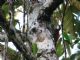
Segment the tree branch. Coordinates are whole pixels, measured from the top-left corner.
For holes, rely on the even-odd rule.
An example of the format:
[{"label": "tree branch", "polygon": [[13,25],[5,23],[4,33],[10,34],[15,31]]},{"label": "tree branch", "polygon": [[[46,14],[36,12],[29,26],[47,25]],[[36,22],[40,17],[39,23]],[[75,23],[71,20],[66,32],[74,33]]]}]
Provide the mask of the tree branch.
[{"label": "tree branch", "polygon": [[9,21],[8,23],[4,17],[3,18],[2,11],[0,9],[0,24],[2,27],[6,32],[9,40],[13,42],[17,49],[24,55],[27,60],[34,60],[34,59],[31,55],[31,53],[30,55],[28,49],[24,44],[24,43],[21,39],[19,35],[13,30],[15,29],[11,29],[14,27],[10,28],[9,25]]}]

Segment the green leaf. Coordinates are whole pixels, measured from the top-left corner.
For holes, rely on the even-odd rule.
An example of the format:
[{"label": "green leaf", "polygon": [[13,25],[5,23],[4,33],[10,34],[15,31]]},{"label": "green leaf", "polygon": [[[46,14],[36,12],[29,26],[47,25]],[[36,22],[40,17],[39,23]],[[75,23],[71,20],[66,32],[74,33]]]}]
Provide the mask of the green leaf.
[{"label": "green leaf", "polygon": [[79,42],[77,47],[80,49],[80,44]]},{"label": "green leaf", "polygon": [[2,27],[0,25],[0,32],[2,32]]},{"label": "green leaf", "polygon": [[9,6],[6,2],[2,7],[2,10],[5,17],[6,17],[6,16],[9,12]]},{"label": "green leaf", "polygon": [[72,5],[71,4],[70,9],[73,11],[71,12],[77,13],[80,11],[75,7]]},{"label": "green leaf", "polygon": [[76,53],[71,55],[70,59],[73,60],[77,60],[75,59],[80,60],[80,51],[79,51],[77,52]]},{"label": "green leaf", "polygon": [[79,10],[80,10],[80,1],[78,0],[70,0],[70,4],[72,5]]},{"label": "green leaf", "polygon": [[71,45],[73,38],[70,34],[68,36],[68,33],[64,32],[63,34],[64,40],[65,42]]},{"label": "green leaf", "polygon": [[56,46],[56,53],[59,58],[63,53],[64,52],[63,45],[62,46],[61,41],[58,41],[57,45]]},{"label": "green leaf", "polygon": [[75,21],[75,27],[76,33],[77,31],[79,35],[80,31],[80,22],[77,18]]},{"label": "green leaf", "polygon": [[80,40],[79,38],[76,38],[75,42],[73,43],[77,44]]},{"label": "green leaf", "polygon": [[70,58],[67,58],[63,57],[62,60],[70,60]]},{"label": "green leaf", "polygon": [[63,35],[63,36],[65,39],[64,40],[66,44],[66,48],[69,55],[70,56],[71,55],[71,51],[70,47],[71,47],[72,40],[71,36],[64,32]]},{"label": "green leaf", "polygon": [[15,0],[14,4],[14,8],[17,8],[23,4],[23,1],[21,0]]},{"label": "green leaf", "polygon": [[32,43],[32,52],[34,56],[36,54],[38,50],[37,45],[36,43]]},{"label": "green leaf", "polygon": [[70,39],[67,33],[64,32],[63,35],[65,39],[66,40],[70,41]]},{"label": "green leaf", "polygon": [[74,25],[74,21],[75,21],[73,13],[71,8],[69,6],[66,10],[64,18],[63,27],[64,31],[67,33],[72,34],[70,35],[74,36],[74,39],[76,37]]}]

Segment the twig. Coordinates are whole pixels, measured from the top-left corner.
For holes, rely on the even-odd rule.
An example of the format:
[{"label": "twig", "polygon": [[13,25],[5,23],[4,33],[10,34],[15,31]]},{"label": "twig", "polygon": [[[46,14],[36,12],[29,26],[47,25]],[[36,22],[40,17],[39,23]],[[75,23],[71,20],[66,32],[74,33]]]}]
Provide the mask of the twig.
[{"label": "twig", "polygon": [[64,39],[63,32],[64,34],[64,25],[63,27],[64,22],[64,18],[67,5],[67,1],[65,0],[64,1],[63,5],[64,7],[63,6],[64,10],[62,16],[62,39],[64,47],[65,59],[66,60],[66,56],[67,58],[66,53],[66,45]]},{"label": "twig", "polygon": [[29,31],[29,29],[28,26],[29,28],[28,24],[29,26],[28,22],[28,18],[30,6],[30,4],[29,0],[26,1],[26,7],[27,5],[26,9],[27,13],[27,31],[25,32]]},{"label": "twig", "polygon": [[25,12],[26,8],[25,4],[25,0],[23,2],[23,13],[24,11],[23,20],[23,34],[25,31]]},{"label": "twig", "polygon": [[8,37],[6,40],[4,37],[5,42],[4,49],[4,60],[8,60],[7,57],[8,59],[7,55],[7,51],[8,45]]}]

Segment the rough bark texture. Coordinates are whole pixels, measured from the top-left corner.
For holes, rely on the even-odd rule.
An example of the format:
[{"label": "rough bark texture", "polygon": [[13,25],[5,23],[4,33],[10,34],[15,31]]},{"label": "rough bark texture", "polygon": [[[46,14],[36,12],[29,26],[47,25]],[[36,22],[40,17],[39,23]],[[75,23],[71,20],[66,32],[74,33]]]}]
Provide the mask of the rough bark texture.
[{"label": "rough bark texture", "polygon": [[[53,40],[53,38],[51,38],[51,33],[50,32],[47,28],[46,23],[49,23],[50,22],[50,18],[52,14],[52,13],[59,5],[60,4],[62,3],[62,0],[39,0],[39,3],[37,2],[34,3],[32,7],[33,7],[33,9],[31,13],[29,14],[29,18],[28,18],[30,23],[29,24],[29,28],[28,35],[30,38],[32,43],[36,43],[38,48],[38,51],[36,55],[37,59],[38,60],[57,60],[57,58],[55,52],[55,48]],[[9,27],[9,23],[6,21],[2,15],[3,14],[0,8],[0,24],[4,29],[6,32],[9,39],[10,40],[11,40],[18,49],[19,51],[23,53],[23,54],[26,58],[26,60],[35,60],[35,58],[32,58],[34,57],[30,54],[28,49],[25,45],[23,41],[24,39],[23,40],[18,32],[17,34],[17,32],[13,26],[11,27]]]}]

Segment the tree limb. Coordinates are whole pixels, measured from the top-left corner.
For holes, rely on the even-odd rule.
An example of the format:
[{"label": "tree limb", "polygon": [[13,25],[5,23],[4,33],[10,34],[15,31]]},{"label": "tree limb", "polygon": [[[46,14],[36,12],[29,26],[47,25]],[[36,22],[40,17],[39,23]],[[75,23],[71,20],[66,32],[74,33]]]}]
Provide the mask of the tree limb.
[{"label": "tree limb", "polygon": [[4,17],[3,18],[2,11],[0,9],[0,24],[2,27],[6,32],[9,40],[13,42],[17,49],[25,56],[27,60],[34,60],[34,59],[31,55],[31,53],[30,55],[28,49],[24,44],[24,43],[20,38],[20,36],[16,33],[15,33],[14,29],[10,28],[9,25],[9,21],[8,23]]}]

